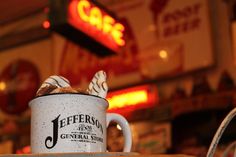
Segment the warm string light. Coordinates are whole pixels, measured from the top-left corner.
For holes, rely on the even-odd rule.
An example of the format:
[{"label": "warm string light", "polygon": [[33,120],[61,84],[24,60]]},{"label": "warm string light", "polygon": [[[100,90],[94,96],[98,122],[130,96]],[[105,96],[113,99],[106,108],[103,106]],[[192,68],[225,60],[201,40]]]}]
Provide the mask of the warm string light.
[{"label": "warm string light", "polygon": [[6,83],[2,81],[0,83],[0,91],[4,91],[6,88]]},{"label": "warm string light", "polygon": [[162,50],[158,52],[160,53],[159,54],[160,58],[165,59],[169,58],[168,57],[168,52],[166,50]]},{"label": "warm string light", "polygon": [[49,29],[50,27],[50,21],[46,20],[45,20],[42,25],[44,29]]}]

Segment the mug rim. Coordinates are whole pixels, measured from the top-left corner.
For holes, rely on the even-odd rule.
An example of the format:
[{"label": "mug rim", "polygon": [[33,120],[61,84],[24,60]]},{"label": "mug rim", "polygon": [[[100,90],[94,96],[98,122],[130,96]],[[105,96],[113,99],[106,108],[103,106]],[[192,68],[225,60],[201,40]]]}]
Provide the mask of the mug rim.
[{"label": "mug rim", "polygon": [[109,103],[107,99],[94,95],[92,95],[84,93],[52,93],[50,94],[46,94],[38,96],[37,96],[31,100],[30,100],[28,104],[29,104],[30,108],[32,104],[31,105],[32,101],[34,101],[39,98],[51,96],[60,95],[78,95],[82,96],[82,95],[86,96],[90,96],[96,98],[104,100],[104,101],[108,103],[106,104],[105,108],[107,109],[109,105]]}]

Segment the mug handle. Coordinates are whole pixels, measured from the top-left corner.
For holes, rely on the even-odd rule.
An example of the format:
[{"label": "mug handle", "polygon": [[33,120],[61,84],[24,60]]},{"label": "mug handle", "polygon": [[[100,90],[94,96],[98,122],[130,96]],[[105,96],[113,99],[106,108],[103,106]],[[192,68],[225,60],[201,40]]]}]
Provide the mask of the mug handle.
[{"label": "mug handle", "polygon": [[130,152],[131,150],[132,144],[132,140],[131,131],[128,123],[126,119],[122,116],[118,114],[112,113],[107,113],[106,116],[107,127],[108,127],[110,122],[113,121],[117,123],[121,127],[125,141],[124,140],[124,145],[123,152]]}]

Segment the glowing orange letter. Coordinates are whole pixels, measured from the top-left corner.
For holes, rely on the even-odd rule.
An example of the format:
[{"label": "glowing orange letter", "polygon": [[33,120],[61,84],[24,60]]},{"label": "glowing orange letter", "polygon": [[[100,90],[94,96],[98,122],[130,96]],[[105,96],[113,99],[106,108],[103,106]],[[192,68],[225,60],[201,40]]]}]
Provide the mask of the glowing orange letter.
[{"label": "glowing orange letter", "polygon": [[116,22],[115,21],[112,17],[105,15],[103,21],[103,31],[104,33],[108,33],[111,32],[111,31],[113,27],[112,25]]},{"label": "glowing orange letter", "polygon": [[86,0],[81,0],[83,1],[78,2],[77,9],[80,17],[83,21],[88,22],[89,22],[89,16],[86,14],[85,9],[89,8],[90,7],[90,3]]},{"label": "glowing orange letter", "polygon": [[90,24],[96,27],[97,27],[97,29],[101,30],[102,28],[102,14],[100,9],[96,7],[95,7],[91,9],[90,16]]},{"label": "glowing orange letter", "polygon": [[116,23],[113,28],[112,32],[112,36],[116,43],[121,46],[125,45],[125,42],[123,38],[124,33],[123,35],[124,28],[125,29],[123,25],[119,23]]}]

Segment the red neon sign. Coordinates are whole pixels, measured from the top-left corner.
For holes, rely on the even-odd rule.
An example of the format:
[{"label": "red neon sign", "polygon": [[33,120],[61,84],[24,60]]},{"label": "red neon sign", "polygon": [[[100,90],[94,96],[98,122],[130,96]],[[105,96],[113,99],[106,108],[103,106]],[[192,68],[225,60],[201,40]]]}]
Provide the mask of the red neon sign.
[{"label": "red neon sign", "polygon": [[69,8],[68,13],[69,16],[68,21],[71,25],[78,29],[102,44],[107,47],[116,52],[117,52],[120,47],[125,45],[125,42],[123,38],[125,29],[123,25],[107,14],[105,11],[98,7],[88,0],[71,0],[69,4]]},{"label": "red neon sign", "polygon": [[158,94],[157,89],[155,86],[147,85],[142,85],[144,86],[139,86],[121,90],[108,93],[107,99],[109,103],[109,109],[107,109],[111,112],[134,111],[133,110],[153,107],[154,105],[158,103]]}]

